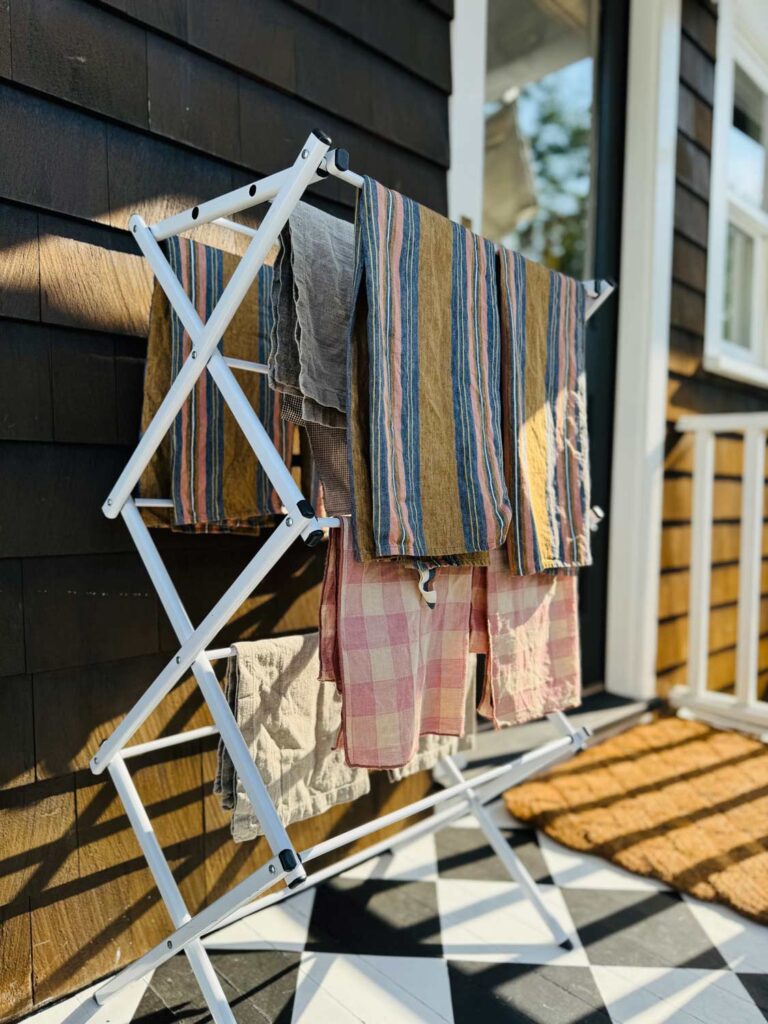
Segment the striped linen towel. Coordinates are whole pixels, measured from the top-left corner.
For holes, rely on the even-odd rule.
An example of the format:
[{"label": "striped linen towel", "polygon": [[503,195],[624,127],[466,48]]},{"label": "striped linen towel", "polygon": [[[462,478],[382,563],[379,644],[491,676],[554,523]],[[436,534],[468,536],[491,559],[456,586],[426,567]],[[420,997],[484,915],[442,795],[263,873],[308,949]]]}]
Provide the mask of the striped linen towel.
[{"label": "striped linen towel", "polygon": [[[257,531],[280,512],[280,500],[209,374],[203,373],[174,421],[170,433],[143,476],[139,487],[143,496],[172,497],[174,504],[171,523],[177,529],[199,532]],[[142,425],[145,429],[192,348],[191,339],[160,287],[156,285],[151,308]],[[184,238],[173,237],[166,242],[169,261],[202,321],[206,322],[239,261],[238,257]],[[227,356],[265,364],[268,352],[272,315],[271,299],[272,267],[264,265],[219,344]],[[291,463],[294,427],[280,416],[280,396],[270,388],[266,375],[238,371],[239,383],[285,462]],[[156,510],[145,510],[150,525],[168,525],[168,519]]]},{"label": "striped linen towel", "polygon": [[356,307],[350,344],[347,404],[355,546],[361,560],[390,556],[447,560],[447,564],[485,564],[488,550],[503,545],[512,515],[501,463],[500,343],[496,265],[493,245],[430,210],[365,177],[356,211]]},{"label": "striped linen towel", "polygon": [[342,740],[348,765],[387,769],[402,768],[417,754],[421,735],[462,736],[465,728],[465,700],[468,677],[471,568],[440,569],[436,583],[439,595],[436,609],[430,610],[422,601],[412,570],[389,560],[361,563],[355,559],[349,519],[342,518],[340,527],[331,531],[321,598],[320,629],[320,679],[335,681],[342,695]]},{"label": "striped linen towel", "polygon": [[485,678],[478,713],[493,721],[494,726],[521,724],[554,712],[576,707],[581,703],[581,681],[577,581],[576,573],[564,571],[550,572],[524,577],[510,575],[504,551],[493,551],[488,568],[474,569],[475,576],[486,576],[484,600],[487,626]]},{"label": "striped linen towel", "polygon": [[512,522],[507,537],[510,568],[518,575],[537,573],[547,569],[572,568],[591,564],[589,517],[590,487],[586,404],[585,353],[585,293],[583,284],[500,247],[502,406],[505,475],[512,506]]}]

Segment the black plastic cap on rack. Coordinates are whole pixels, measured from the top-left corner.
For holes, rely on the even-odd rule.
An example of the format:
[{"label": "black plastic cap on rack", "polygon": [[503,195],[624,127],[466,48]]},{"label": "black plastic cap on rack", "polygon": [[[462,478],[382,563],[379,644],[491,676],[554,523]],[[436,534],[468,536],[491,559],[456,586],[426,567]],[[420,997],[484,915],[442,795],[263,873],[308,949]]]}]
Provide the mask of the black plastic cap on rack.
[{"label": "black plastic cap on rack", "polygon": [[349,170],[350,162],[349,152],[345,149],[337,149],[334,151],[335,165],[339,171],[345,172]]},{"label": "black plastic cap on rack", "polygon": [[288,848],[279,852],[278,857],[283,868],[287,872],[293,871],[298,865],[297,859],[292,849]]},{"label": "black plastic cap on rack", "polygon": [[324,143],[329,146],[331,145],[332,141],[331,137],[323,131],[318,129],[313,129],[312,134],[320,141]]},{"label": "black plastic cap on rack", "polygon": [[[296,869],[299,865],[299,861],[294,853],[291,849],[285,849],[279,853],[278,857],[283,868],[286,872],[290,872]],[[306,876],[295,879],[287,884],[287,888],[292,889],[301,885],[306,880]]]},{"label": "black plastic cap on rack", "polygon": [[572,941],[570,939],[566,939],[561,943],[559,944],[562,949],[569,951],[574,948]]},{"label": "black plastic cap on rack", "polygon": [[323,538],[323,530],[317,530],[311,532],[305,539],[306,545],[311,548],[317,546]]},{"label": "black plastic cap on rack", "polygon": [[297,508],[298,510],[304,518],[311,519],[315,517],[315,510],[309,501],[305,499],[301,499],[297,504]]}]

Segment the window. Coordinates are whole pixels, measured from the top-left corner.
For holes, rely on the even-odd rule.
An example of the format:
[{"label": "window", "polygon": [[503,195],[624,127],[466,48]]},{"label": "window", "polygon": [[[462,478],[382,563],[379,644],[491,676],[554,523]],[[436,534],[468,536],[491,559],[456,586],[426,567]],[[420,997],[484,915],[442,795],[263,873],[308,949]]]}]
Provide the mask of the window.
[{"label": "window", "polygon": [[485,92],[485,139],[483,197],[483,234],[547,265],[577,277],[589,276],[590,194],[592,151],[593,50],[597,0],[570,0],[566,3],[543,0],[489,0]]},{"label": "window", "polygon": [[768,387],[768,169],[765,162],[768,139],[768,37],[763,19],[754,20],[760,13],[756,0],[725,0],[720,5],[713,136],[708,257],[707,316],[704,363],[707,370]]}]

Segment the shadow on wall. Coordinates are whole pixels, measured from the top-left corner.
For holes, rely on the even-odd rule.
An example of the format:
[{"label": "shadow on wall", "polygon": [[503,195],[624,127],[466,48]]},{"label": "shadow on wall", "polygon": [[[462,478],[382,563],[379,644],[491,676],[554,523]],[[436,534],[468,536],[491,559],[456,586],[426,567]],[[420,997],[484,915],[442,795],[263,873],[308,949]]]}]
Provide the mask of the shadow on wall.
[{"label": "shadow on wall", "polygon": [[[109,779],[93,779],[87,767],[89,757],[176,650],[174,635],[121,521],[106,521],[100,505],[138,438],[152,275],[122,226],[135,208],[151,221],[191,203],[251,180],[247,174],[204,159],[207,175],[177,174],[189,194],[152,190],[157,165],[142,166],[141,148],[126,157],[146,184],[121,200],[120,213],[73,209],[70,217],[0,201],[0,473],[13,501],[0,510],[0,874],[1,1017],[29,1012],[31,989],[35,1004],[90,982],[140,955],[168,930],[169,923]],[[234,848],[228,841],[228,823],[210,794],[216,745],[195,743],[176,756],[140,760],[136,779],[190,908],[197,909],[267,858],[261,843]],[[314,628],[325,552],[296,544],[216,639],[217,647],[241,639]],[[193,621],[198,621],[258,550],[261,538],[193,537],[159,530],[155,538]],[[208,721],[193,681],[184,679],[141,731],[139,739],[203,724]],[[195,236],[210,243],[242,252],[242,238],[213,227]],[[153,151],[173,150],[190,167],[197,158],[151,140]]]}]

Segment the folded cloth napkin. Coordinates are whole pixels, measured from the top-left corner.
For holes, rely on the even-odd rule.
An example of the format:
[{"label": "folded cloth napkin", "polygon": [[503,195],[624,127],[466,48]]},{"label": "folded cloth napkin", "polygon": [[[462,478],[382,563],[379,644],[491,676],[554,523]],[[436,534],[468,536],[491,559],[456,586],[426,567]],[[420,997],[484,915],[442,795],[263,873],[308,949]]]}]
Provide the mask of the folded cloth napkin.
[{"label": "folded cloth napkin", "polygon": [[503,545],[512,513],[503,474],[501,439],[500,348],[495,250],[493,244],[366,177],[356,211],[355,313],[351,336],[347,403],[355,545],[362,561],[389,555],[439,559],[449,556],[452,564],[485,564],[488,550]]},{"label": "folded cloth napkin", "polygon": [[[334,685],[319,681],[318,634],[311,634],[235,644],[226,675],[226,694],[249,749],[284,825],[320,814],[334,805],[356,799],[370,790],[369,773],[346,765],[342,750],[334,749],[341,723],[341,700]],[[220,743],[214,791],[220,796],[223,808],[232,809],[231,830],[235,841],[249,840],[261,834],[260,825],[224,745]]]},{"label": "folded cloth napkin", "polygon": [[570,568],[591,564],[589,517],[590,498],[585,371],[585,290],[581,283],[500,246],[500,261],[503,439],[506,483],[512,504],[512,522],[506,538],[512,572],[521,575],[554,568]]},{"label": "folded cloth napkin", "polygon": [[438,605],[432,610],[422,601],[413,571],[395,562],[380,559],[365,563],[355,560],[349,519],[342,518],[340,528],[331,529],[321,599],[320,624],[320,653],[321,679],[335,681],[341,693],[343,722],[341,738],[349,765],[373,768],[401,768],[417,754],[420,735],[431,734],[459,737],[464,733],[471,590],[471,571],[467,568],[441,569],[436,580]]},{"label": "folded cloth napkin", "polygon": [[[280,511],[280,500],[209,374],[203,373],[177,416],[170,431],[140,480],[142,497],[172,497],[174,505],[170,518],[163,510],[143,510],[150,525],[170,525],[178,529],[200,532],[256,531]],[[191,350],[191,339],[161,288],[156,284],[152,299],[141,428],[145,430]],[[238,257],[184,238],[174,237],[166,242],[169,261],[202,321],[206,321],[238,263]],[[271,295],[272,267],[263,266],[219,344],[226,356],[264,363],[267,357],[271,322]],[[246,372],[239,373],[239,384],[270,435],[281,457],[290,464],[294,427],[280,416],[280,397],[269,386],[264,375]]]},{"label": "folded cloth napkin", "polygon": [[[580,705],[581,682],[577,579],[574,573],[559,571],[521,577],[510,574],[504,550],[492,551],[489,567],[473,569],[476,581],[473,597],[473,621],[474,625],[472,649],[486,654],[484,683],[478,713],[492,720],[495,727],[519,724]],[[485,617],[487,636],[482,639],[479,621]]]},{"label": "folded cloth napkin", "polygon": [[280,236],[280,252],[276,261],[272,292],[273,320],[268,364],[271,384],[275,389],[302,399],[302,419],[336,428],[345,426],[346,398],[346,347],[352,303],[354,259],[354,228],[351,224],[304,203],[298,203]]}]

